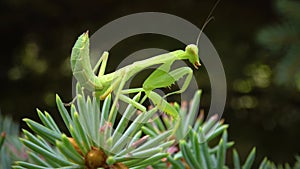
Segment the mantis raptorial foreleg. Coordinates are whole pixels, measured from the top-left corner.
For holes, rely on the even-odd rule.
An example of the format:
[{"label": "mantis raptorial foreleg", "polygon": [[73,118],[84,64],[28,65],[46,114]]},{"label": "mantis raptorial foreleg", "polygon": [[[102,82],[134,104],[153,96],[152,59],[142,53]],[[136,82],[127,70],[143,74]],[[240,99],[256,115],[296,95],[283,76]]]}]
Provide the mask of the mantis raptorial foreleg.
[{"label": "mantis raptorial foreleg", "polygon": [[[176,117],[178,113],[177,112],[164,98],[172,94],[176,94],[184,92],[187,88],[189,83],[190,83],[192,76],[192,71],[190,68],[186,67],[179,68],[170,72],[168,72],[171,64],[167,63],[169,64],[164,64],[162,65],[157,69],[145,80],[143,84],[143,88],[140,88],[123,90],[121,94],[125,94],[141,92],[145,92],[146,96],[162,111],[175,117]],[[162,97],[160,95],[153,91],[153,90],[158,88],[171,86],[173,84],[182,77],[187,76],[183,85],[180,90],[172,92]],[[126,102],[130,103],[130,97],[129,99],[128,97]],[[123,95],[122,95],[122,97],[127,97]]]},{"label": "mantis raptorial foreleg", "polygon": [[181,88],[180,89],[180,90],[169,93],[164,96],[164,98],[169,96],[173,94],[179,94],[184,92],[188,87],[188,85],[189,85],[193,75],[193,72],[191,68],[187,67],[181,67],[183,68],[179,68],[170,72],[169,74],[173,77],[174,77],[174,80],[177,81],[181,78],[185,76],[186,76],[186,78]]},{"label": "mantis raptorial foreleg", "polygon": [[[143,84],[143,89],[144,89],[147,96],[157,105],[160,110],[163,110],[169,114],[173,115],[175,110],[174,108],[170,108],[169,103],[163,99],[173,94],[178,94],[184,92],[187,88],[192,78],[192,76],[193,72],[191,68],[187,67],[183,67],[170,71],[170,69],[172,62],[171,63],[167,63],[162,65],[157,69],[147,78]],[[163,87],[169,87],[181,78],[185,77],[183,76],[187,76],[180,90],[169,93],[165,96],[161,97],[154,92],[152,92],[152,90]],[[163,106],[164,107],[159,107],[159,106]]]}]

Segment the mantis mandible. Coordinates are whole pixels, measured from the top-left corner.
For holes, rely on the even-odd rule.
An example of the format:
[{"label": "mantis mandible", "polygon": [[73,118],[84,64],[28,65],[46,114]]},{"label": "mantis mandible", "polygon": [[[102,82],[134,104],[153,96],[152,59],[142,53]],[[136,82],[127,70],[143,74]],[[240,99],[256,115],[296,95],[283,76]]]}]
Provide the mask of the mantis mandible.
[{"label": "mantis mandible", "polygon": [[[99,97],[101,101],[106,98],[112,91],[119,87],[120,84],[125,82],[139,72],[153,65],[160,65],[144,82],[142,88],[122,90],[119,94],[119,98],[123,101],[133,105],[142,112],[146,112],[146,108],[144,106],[128,97],[125,94],[140,92],[145,92],[146,96],[162,111],[176,118],[177,116],[177,112],[174,107],[169,104],[164,98],[172,94],[176,94],[184,92],[188,86],[191,80],[193,72],[191,68],[187,67],[183,67],[170,71],[171,66],[175,60],[188,60],[197,69],[200,65],[198,53],[198,48],[196,45],[192,44],[186,46],[185,50],[177,50],[169,53],[163,54],[144,60],[135,62],[132,64],[119,69],[114,72],[106,74],[105,73],[108,57],[108,52],[104,52],[93,70],[91,66],[89,56],[89,41],[88,32],[81,34],[76,42],[72,50],[71,57],[71,66],[74,76],[82,87],[94,93],[96,97]],[[162,97],[152,90],[164,87],[168,87],[184,76],[186,76],[186,78],[181,89],[177,91],[170,93],[163,97]],[[100,66],[98,75],[94,74]]]}]

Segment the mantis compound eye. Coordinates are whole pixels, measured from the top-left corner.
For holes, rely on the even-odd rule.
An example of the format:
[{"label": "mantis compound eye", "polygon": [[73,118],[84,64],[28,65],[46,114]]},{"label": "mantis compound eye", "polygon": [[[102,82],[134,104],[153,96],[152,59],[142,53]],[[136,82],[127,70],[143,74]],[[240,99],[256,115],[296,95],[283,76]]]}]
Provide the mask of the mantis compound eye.
[{"label": "mantis compound eye", "polygon": [[196,69],[198,69],[199,66],[201,66],[199,59],[198,52],[198,47],[196,45],[192,44],[191,44],[187,46],[185,50],[188,55],[188,57],[189,61],[193,64]]}]

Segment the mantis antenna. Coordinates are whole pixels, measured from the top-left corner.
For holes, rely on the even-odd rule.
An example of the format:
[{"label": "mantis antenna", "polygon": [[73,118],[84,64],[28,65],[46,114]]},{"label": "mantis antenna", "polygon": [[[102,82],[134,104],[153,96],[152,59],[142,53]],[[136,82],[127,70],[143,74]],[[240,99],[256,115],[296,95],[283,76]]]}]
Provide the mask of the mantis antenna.
[{"label": "mantis antenna", "polygon": [[221,0],[217,0],[217,1],[214,5],[210,11],[210,12],[205,21],[203,25],[197,38],[196,45],[198,46],[199,41],[202,33],[204,29],[210,21],[211,21],[215,18],[212,16],[211,16],[213,12]]}]

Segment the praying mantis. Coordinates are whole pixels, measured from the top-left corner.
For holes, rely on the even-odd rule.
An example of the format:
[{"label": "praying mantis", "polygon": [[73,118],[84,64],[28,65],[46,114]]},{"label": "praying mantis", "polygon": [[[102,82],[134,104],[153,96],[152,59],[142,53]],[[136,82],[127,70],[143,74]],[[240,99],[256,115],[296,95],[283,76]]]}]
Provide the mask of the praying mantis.
[{"label": "praying mantis", "polygon": [[[88,32],[83,33],[76,41],[71,53],[71,68],[74,76],[82,87],[94,93],[97,98],[103,100],[116,89],[116,98],[120,99],[123,101],[132,105],[143,112],[146,112],[146,108],[141,104],[126,96],[126,94],[144,92],[146,97],[150,99],[155,104],[156,108],[176,118],[178,117],[178,113],[176,109],[167,102],[164,98],[173,94],[180,94],[186,90],[192,78],[193,70],[188,67],[183,67],[170,71],[172,64],[177,60],[188,60],[197,70],[200,65],[197,46],[204,28],[210,21],[214,19],[211,15],[221,0],[217,0],[217,1],[212,8],[203,25],[197,38],[196,44],[191,44],[186,46],[185,50],[178,50],[149,58],[141,61],[137,61],[131,64],[121,68],[111,73],[105,74],[106,67],[109,53],[104,51],[95,67],[92,69],[90,62],[89,51],[89,41]],[[144,82],[141,88],[127,89],[123,90],[125,82],[139,72],[153,65],[160,65]],[[181,78],[186,77],[185,80],[180,90],[169,93],[162,97],[153,90],[160,88],[169,87]],[[98,76],[94,73],[99,69]]]},{"label": "praying mantis", "polygon": [[[188,60],[197,70],[200,65],[198,53],[198,48],[196,45],[192,44],[186,46],[185,50],[178,50],[160,55],[144,60],[135,62],[119,69],[114,72],[106,74],[105,73],[109,52],[104,52],[95,67],[92,70],[89,57],[89,41],[88,32],[84,32],[77,40],[71,52],[71,68],[74,76],[82,87],[94,93],[95,96],[103,100],[113,91],[123,86],[127,80],[146,68],[155,65],[160,65],[144,82],[141,88],[121,90],[118,94],[119,99],[134,106],[143,112],[146,112],[146,108],[141,104],[133,100],[124,94],[143,92],[153,102],[158,109],[176,118],[177,118],[178,114],[174,107],[169,104],[164,98],[170,95],[184,92],[187,88],[192,78],[193,70],[189,67],[183,67],[170,71],[172,63],[177,60]],[[154,89],[166,87],[170,86],[183,77],[186,77],[181,89],[180,90],[169,93],[163,97],[153,91]],[[99,69],[98,76],[94,73]]]}]

